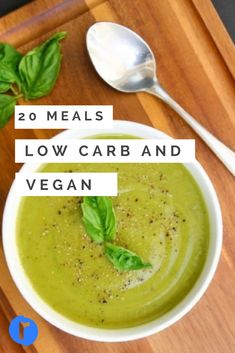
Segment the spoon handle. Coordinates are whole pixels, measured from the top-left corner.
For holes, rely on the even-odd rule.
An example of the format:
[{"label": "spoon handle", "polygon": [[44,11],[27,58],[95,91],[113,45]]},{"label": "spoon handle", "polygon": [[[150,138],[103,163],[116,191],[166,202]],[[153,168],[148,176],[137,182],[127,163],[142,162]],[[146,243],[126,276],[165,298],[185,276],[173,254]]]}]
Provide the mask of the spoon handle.
[{"label": "spoon handle", "polygon": [[174,100],[171,97],[158,83],[151,88],[147,90],[147,92],[156,96],[165,102],[183,118],[191,127],[202,139],[210,148],[223,163],[232,174],[235,175],[235,153],[214,136],[199,123],[188,113]]}]

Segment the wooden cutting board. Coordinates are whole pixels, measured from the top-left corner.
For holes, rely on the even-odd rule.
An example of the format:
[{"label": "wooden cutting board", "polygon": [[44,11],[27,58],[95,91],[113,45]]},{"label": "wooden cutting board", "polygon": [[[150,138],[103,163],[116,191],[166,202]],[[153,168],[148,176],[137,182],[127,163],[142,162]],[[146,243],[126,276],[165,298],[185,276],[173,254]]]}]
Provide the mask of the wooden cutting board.
[{"label": "wooden cutting board", "polygon": [[[231,148],[235,148],[235,92],[234,88],[235,66],[235,49],[212,5],[209,0],[69,0],[65,1],[49,0],[37,0],[8,15],[0,20],[0,40],[9,42],[15,45],[23,52],[43,40],[56,30],[68,30],[69,36],[63,43],[64,55],[61,74],[55,89],[50,96],[36,101],[35,104],[113,104],[115,118],[137,121],[157,128],[176,138],[196,138],[197,157],[209,175],[217,191],[222,207],[224,226],[224,243],[222,255],[216,275],[206,294],[190,313],[169,329],[145,339],[127,343],[109,344],[92,342],[76,338],[64,333],[50,325],[34,312],[21,296],[10,277],[1,246],[0,251],[0,353],[32,352],[47,353],[85,352],[90,353],[136,353],[140,352],[153,353],[235,353],[235,255],[234,222],[235,197],[233,177],[206,146],[184,122],[168,107],[154,97],[144,94],[124,94],[116,92],[105,84],[96,74],[88,58],[85,46],[85,34],[89,26],[96,21],[105,20],[115,21],[130,27],[144,37],[153,50],[157,58],[158,75],[162,84],[181,105],[193,115],[207,128]],[[0,132],[0,215],[2,212],[6,197],[16,171],[19,167],[14,165],[14,138],[49,138],[59,131],[36,130],[14,131],[13,120]],[[31,317],[39,325],[39,336],[34,345],[27,348],[14,344],[10,339],[8,333],[9,322],[14,316],[21,314]]]}]

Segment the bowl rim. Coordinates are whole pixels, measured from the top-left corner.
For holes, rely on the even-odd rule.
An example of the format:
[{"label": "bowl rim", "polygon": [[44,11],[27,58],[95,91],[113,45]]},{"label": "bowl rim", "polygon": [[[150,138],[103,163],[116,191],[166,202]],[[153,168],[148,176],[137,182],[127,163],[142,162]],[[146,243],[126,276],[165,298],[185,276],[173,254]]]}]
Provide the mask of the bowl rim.
[{"label": "bowl rim", "polygon": [[[77,323],[63,316],[50,307],[36,292],[30,282],[22,266],[17,249],[16,238],[16,216],[21,197],[17,193],[14,180],[9,191],[4,208],[2,226],[2,239],[4,252],[7,264],[11,275],[17,287],[24,298],[37,313],[51,324],[60,329],[75,336],[91,340],[105,342],[123,342],[143,338],[158,332],[172,325],[191,310],[205,292],[211,282],[217,267],[222,248],[222,217],[219,202],[214,188],[208,176],[199,162],[195,159],[195,163],[182,163],[190,172],[200,189],[207,207],[210,223],[210,241],[208,255],[201,274],[192,288],[186,296],[172,309],[159,318],[147,323],[138,326],[119,329],[96,328]],[[162,139],[171,138],[166,134],[152,127],[135,122],[123,120],[114,120],[112,129],[95,130],[65,130],[53,137],[53,139],[82,138],[94,135],[111,133],[118,134],[132,134],[138,137]],[[28,171],[35,171],[43,164],[27,164],[22,165],[20,172]]]}]

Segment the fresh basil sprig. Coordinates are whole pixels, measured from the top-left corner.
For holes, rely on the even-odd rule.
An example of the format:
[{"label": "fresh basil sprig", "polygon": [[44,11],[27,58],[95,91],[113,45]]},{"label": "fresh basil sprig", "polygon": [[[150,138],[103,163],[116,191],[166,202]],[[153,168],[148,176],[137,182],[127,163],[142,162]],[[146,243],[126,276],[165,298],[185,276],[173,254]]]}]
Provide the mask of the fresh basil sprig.
[{"label": "fresh basil sprig", "polygon": [[0,127],[3,127],[7,123],[14,111],[14,107],[17,102],[18,98],[22,97],[26,100],[39,98],[48,95],[53,89],[59,74],[62,57],[60,47],[60,41],[66,36],[66,32],[58,32],[43,43],[27,53],[23,56],[12,46],[6,43],[0,43],[0,93],[4,93],[11,90],[15,97],[11,95],[0,95]]},{"label": "fresh basil sprig", "polygon": [[111,261],[115,268],[121,271],[125,271],[136,270],[147,268],[151,268],[153,266],[149,263],[144,263],[140,257],[133,252],[120,246],[115,245],[110,243],[106,243],[105,246],[105,253],[108,259]]},{"label": "fresh basil sprig", "polygon": [[138,255],[131,251],[120,246],[115,245],[110,242],[115,239],[116,233],[116,219],[111,199],[109,197],[95,196],[89,197],[87,196],[83,198],[83,202],[81,205],[83,215],[82,219],[85,229],[87,233],[93,241],[104,244],[104,252],[107,257],[117,270],[122,271],[138,270],[152,267],[151,263],[145,263]]},{"label": "fresh basil sprig", "polygon": [[111,199],[107,197],[99,196],[95,196],[93,197],[84,197],[83,202],[81,206],[82,207],[83,217],[82,219],[87,233],[91,238],[93,240],[98,243],[101,243],[105,241],[109,241],[114,239],[116,231],[116,220],[113,208]]}]

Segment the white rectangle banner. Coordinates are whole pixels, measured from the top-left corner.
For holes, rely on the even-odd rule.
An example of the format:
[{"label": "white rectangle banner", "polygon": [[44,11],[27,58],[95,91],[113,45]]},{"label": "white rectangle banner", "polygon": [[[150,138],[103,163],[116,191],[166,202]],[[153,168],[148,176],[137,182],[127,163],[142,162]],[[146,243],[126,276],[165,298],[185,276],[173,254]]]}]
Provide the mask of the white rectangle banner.
[{"label": "white rectangle banner", "polygon": [[18,129],[90,129],[101,129],[112,128],[113,120],[113,105],[15,105],[15,128]]},{"label": "white rectangle banner", "polygon": [[118,188],[118,182],[117,173],[35,173],[21,172],[15,174],[15,187],[16,193],[21,196],[117,196]]},{"label": "white rectangle banner", "polygon": [[48,140],[32,139],[15,140],[15,161],[18,163],[67,163],[136,163],[189,163],[195,161],[195,140],[187,139],[123,139],[88,139],[68,140],[52,139]]}]

